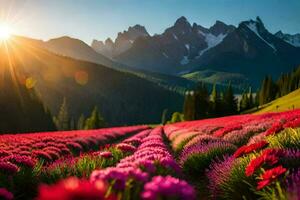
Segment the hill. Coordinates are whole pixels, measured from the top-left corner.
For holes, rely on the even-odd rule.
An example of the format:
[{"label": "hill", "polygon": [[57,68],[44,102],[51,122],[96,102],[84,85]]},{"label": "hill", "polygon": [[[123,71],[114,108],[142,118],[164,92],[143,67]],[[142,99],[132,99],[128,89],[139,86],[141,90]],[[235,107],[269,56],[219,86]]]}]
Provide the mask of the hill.
[{"label": "hill", "polygon": [[261,113],[274,112],[279,112],[286,111],[294,109],[300,108],[300,89],[298,89],[290,93],[271,102],[264,105],[260,106],[260,109],[258,111],[254,110],[250,110],[249,113],[252,112],[259,114]]},{"label": "hill", "polygon": [[6,55],[10,57],[10,62],[1,63],[3,68],[12,68],[13,75],[18,79],[23,80],[31,80],[32,86],[45,104],[53,114],[57,113],[64,97],[66,97],[70,114],[76,121],[82,112],[86,116],[90,113],[94,106],[97,106],[109,125],[117,125],[147,123],[155,123],[160,122],[161,114],[164,109],[168,109],[171,112],[181,109],[183,98],[179,95],[169,91],[135,75],[128,73],[115,70],[102,65],[84,61],[81,61],[67,57],[54,54],[42,48],[34,41],[25,38],[13,37],[7,46]]}]

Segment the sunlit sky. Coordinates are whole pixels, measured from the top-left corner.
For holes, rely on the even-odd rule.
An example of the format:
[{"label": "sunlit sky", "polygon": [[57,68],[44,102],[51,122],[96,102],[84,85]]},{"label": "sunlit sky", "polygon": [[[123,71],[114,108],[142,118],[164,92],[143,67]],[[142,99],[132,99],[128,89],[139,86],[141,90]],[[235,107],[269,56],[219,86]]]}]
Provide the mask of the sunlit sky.
[{"label": "sunlit sky", "polygon": [[300,0],[0,0],[0,23],[8,23],[16,34],[45,40],[66,35],[80,39],[90,44],[93,39],[104,40],[108,37],[115,38],[118,32],[122,31],[133,25],[138,24],[144,25],[150,34],[161,33],[175,22],[175,20],[181,16],[185,16],[191,23],[195,22],[209,28],[216,20],[220,20],[226,23],[236,25],[241,21],[260,16],[269,30],[274,33],[279,30],[290,33],[300,33]]}]

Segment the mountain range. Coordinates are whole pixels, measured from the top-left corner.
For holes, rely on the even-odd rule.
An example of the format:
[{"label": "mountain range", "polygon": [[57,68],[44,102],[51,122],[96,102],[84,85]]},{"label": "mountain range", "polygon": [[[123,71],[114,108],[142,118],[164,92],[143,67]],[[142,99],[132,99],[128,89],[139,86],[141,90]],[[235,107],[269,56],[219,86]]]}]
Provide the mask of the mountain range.
[{"label": "mountain range", "polygon": [[126,31],[120,32],[115,40],[108,38],[105,42],[94,40],[90,46],[82,41],[77,39],[64,36],[46,41],[38,41],[40,46],[56,54],[96,63],[121,71],[131,73],[155,83],[166,88],[180,88],[180,90],[188,89],[193,87],[197,81],[201,81],[211,84],[214,82],[220,85],[225,85],[231,82],[238,88],[248,87],[250,85],[255,88],[258,88],[264,76],[270,75],[276,78],[282,73],[288,72],[297,67],[300,63],[300,48],[297,43],[299,34],[292,35],[284,34],[280,31],[275,34],[269,32],[260,18],[258,17],[254,20],[242,21],[237,27],[217,21],[209,29],[195,23],[191,24],[185,17],[180,17],[172,26],[168,28],[161,34],[150,35],[144,26],[138,25],[130,27]]},{"label": "mountain range", "polygon": [[[207,70],[238,74],[245,77],[249,80],[251,84],[257,87],[262,79],[265,75],[271,75],[275,77],[282,73],[290,71],[300,64],[300,49],[298,43],[299,35],[280,34],[281,32],[274,34],[269,32],[260,18],[258,17],[254,20],[243,21],[236,27],[232,25],[228,25],[220,21],[216,21],[209,29],[195,23],[191,25],[185,17],[180,17],[172,26],[168,28],[161,34],[149,35],[144,27],[137,25],[118,35],[117,40],[113,43],[109,38],[108,44],[100,42],[102,45],[95,45],[99,42],[93,42],[92,46],[94,50],[102,54],[106,54],[106,50],[112,45],[114,50],[117,54],[110,54],[109,57],[116,62],[138,69],[178,76],[192,72]],[[131,32],[140,34],[131,34],[135,37],[125,37],[128,45],[126,49],[122,48],[119,52],[117,43],[123,34],[130,35]]]}]

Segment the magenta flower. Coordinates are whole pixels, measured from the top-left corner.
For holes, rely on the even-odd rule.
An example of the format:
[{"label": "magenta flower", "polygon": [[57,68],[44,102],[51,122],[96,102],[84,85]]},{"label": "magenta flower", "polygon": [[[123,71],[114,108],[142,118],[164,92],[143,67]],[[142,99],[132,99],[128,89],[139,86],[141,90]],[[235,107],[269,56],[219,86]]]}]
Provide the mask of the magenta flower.
[{"label": "magenta flower", "polygon": [[136,150],[136,149],[137,148],[132,145],[124,143],[120,143],[116,145],[117,148],[124,152],[132,152]]},{"label": "magenta flower", "polygon": [[100,152],[100,154],[99,155],[104,158],[112,158],[113,156],[111,152],[109,151],[103,151],[105,152]]},{"label": "magenta flower", "polygon": [[14,197],[13,194],[6,189],[4,188],[0,188],[0,199],[9,200],[13,200]]},{"label": "magenta flower", "polygon": [[144,185],[144,189],[140,197],[144,200],[171,199],[192,200],[196,200],[196,195],[195,191],[192,186],[191,186],[186,182],[182,180],[169,176],[164,177],[162,176],[157,176],[152,178],[152,180]]},{"label": "magenta flower", "polygon": [[9,162],[6,162],[0,161],[0,172],[2,172],[4,174],[12,175],[18,172],[19,171],[19,167],[16,166],[16,165]]}]

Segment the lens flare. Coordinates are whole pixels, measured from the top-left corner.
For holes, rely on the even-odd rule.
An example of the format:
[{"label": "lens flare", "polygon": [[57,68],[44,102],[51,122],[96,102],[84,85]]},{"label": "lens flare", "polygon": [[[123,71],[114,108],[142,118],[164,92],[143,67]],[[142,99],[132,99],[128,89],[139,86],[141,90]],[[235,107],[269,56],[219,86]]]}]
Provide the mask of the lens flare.
[{"label": "lens flare", "polygon": [[12,32],[9,26],[8,26],[4,24],[1,25],[0,23],[0,40],[8,40],[10,37]]}]

